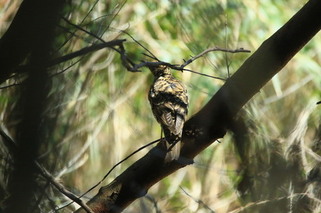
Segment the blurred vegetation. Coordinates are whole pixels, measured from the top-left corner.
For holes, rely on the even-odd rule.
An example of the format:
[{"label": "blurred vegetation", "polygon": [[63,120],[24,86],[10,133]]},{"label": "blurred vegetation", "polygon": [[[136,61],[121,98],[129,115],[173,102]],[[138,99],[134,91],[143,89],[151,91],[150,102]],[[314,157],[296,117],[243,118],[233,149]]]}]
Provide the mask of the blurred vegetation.
[{"label": "blurred vegetation", "polygon": [[[306,47],[247,104],[230,133],[207,149],[195,159],[195,164],[184,168],[153,186],[146,197],[137,201],[124,212],[321,212],[319,164],[321,158],[320,109],[316,102],[321,99],[321,56],[320,52],[321,42],[319,33]],[[135,150],[160,136],[160,128],[152,115],[147,98],[147,92],[153,78],[147,69],[137,73],[128,72],[121,64],[117,53],[109,49],[104,49],[59,65],[53,69],[51,106],[47,116],[54,119],[42,148],[43,153],[38,160],[69,189],[78,194],[85,191],[99,181],[112,166]],[[143,55],[146,51],[121,31],[125,30],[160,59],[177,65],[210,47],[216,46],[233,49],[242,47],[254,51],[304,5],[305,1],[242,0],[199,1],[195,0],[101,1],[82,1],[74,1],[66,6],[65,19],[108,41],[118,38],[126,38],[125,47],[131,59],[137,62],[148,59]],[[198,72],[223,78],[233,74],[249,55],[244,53],[232,54],[213,52],[194,62],[188,68]],[[190,98],[190,117],[199,110],[225,82],[190,73],[174,73],[187,85]],[[98,42],[94,37],[61,20],[55,47],[56,55],[64,55]],[[10,116],[19,95],[18,86],[1,89],[0,99],[1,123],[9,132],[15,122]],[[46,212],[68,203],[68,199],[44,183],[46,193],[39,205]],[[21,1],[0,1],[0,35],[6,31]],[[5,148],[0,144],[1,170],[0,188],[1,200],[5,197],[6,174],[10,165]],[[108,183],[130,165],[145,154],[148,150],[140,152],[118,167],[103,183]],[[11,78],[5,85],[18,83],[23,79]],[[70,212],[72,208],[68,207],[57,212]],[[97,192],[99,187],[85,196],[89,197]]]}]

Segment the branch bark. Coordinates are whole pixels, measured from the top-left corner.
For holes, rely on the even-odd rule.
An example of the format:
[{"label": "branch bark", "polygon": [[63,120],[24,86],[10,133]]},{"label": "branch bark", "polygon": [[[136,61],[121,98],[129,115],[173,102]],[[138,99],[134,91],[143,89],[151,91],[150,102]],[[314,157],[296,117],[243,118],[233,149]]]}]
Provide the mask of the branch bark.
[{"label": "branch bark", "polygon": [[39,186],[37,180],[38,171],[34,163],[39,155],[40,149],[46,134],[45,118],[51,84],[48,71],[44,63],[50,56],[55,35],[55,30],[64,5],[64,0],[51,1],[37,0],[25,0],[22,3],[10,27],[0,41],[0,84],[11,75],[14,68],[24,61],[28,66],[28,74],[25,79],[24,84],[20,89],[18,97],[9,119],[17,121],[11,131],[15,137],[18,149],[10,154],[12,161],[10,172],[6,177],[8,198],[4,202],[4,211],[9,213],[14,212],[34,212],[34,209],[37,204],[35,194],[39,191]]},{"label": "branch bark", "polygon": [[[311,0],[279,30],[263,43],[255,53],[250,57],[246,61],[201,110],[185,123],[183,137],[183,145],[179,161],[167,164],[163,164],[164,150],[160,143],[147,154],[127,169],[121,174],[110,184],[101,188],[97,194],[88,203],[89,207],[96,213],[120,212],[129,205],[136,199],[145,195],[149,188],[163,178],[181,168],[191,163],[193,158],[217,139],[224,136],[230,123],[240,110],[269,80],[285,66],[288,62],[321,28],[321,20],[319,16],[321,9],[321,1],[317,0]],[[81,208],[76,213],[84,212]]]},{"label": "branch bark", "polygon": [[33,0],[35,1],[25,0],[21,4],[10,26],[6,32],[0,40],[0,84],[7,80],[10,75],[12,75],[16,67],[20,65],[34,50],[34,48],[40,46],[41,42],[47,35],[47,29],[52,22],[56,20],[57,10],[56,8],[58,4],[57,2],[53,1]]}]

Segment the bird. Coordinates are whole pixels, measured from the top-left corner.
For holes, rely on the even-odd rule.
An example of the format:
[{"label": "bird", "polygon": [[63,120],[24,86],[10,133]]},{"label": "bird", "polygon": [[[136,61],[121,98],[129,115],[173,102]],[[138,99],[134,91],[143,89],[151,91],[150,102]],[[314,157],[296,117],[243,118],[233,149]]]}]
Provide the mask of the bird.
[{"label": "bird", "polygon": [[180,154],[181,140],[182,136],[183,128],[188,112],[188,103],[189,105],[187,90],[183,83],[177,79],[172,75],[169,67],[165,65],[157,65],[148,67],[154,76],[154,80],[150,88],[149,92],[148,97],[151,107],[153,114],[157,121],[161,126],[164,136],[167,149],[167,152],[165,156],[165,162],[169,162],[174,160],[178,160]]}]

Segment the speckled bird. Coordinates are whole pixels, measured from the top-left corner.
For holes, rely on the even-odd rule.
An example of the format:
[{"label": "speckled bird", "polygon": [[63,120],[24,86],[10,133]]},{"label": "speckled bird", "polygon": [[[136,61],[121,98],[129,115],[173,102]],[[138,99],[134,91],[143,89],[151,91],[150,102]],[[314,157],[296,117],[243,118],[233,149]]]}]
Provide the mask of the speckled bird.
[{"label": "speckled bird", "polygon": [[172,75],[170,70],[167,66],[161,65],[159,66],[150,66],[149,68],[154,76],[154,81],[150,89],[148,97],[151,107],[153,113],[156,119],[161,126],[165,137],[167,149],[167,153],[165,157],[165,161],[167,162],[178,159],[180,154],[180,143],[184,124],[188,110],[188,98],[187,91],[184,85],[177,79]]}]

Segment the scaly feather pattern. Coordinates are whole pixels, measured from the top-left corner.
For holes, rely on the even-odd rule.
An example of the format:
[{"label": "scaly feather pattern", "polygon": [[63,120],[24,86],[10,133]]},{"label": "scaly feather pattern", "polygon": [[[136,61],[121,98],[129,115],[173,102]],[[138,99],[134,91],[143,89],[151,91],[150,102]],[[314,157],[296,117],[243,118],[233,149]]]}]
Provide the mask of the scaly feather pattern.
[{"label": "scaly feather pattern", "polygon": [[165,136],[168,152],[166,155],[165,160],[167,162],[178,159],[180,154],[180,143],[184,124],[188,110],[188,98],[187,91],[184,85],[177,79],[172,75],[169,68],[163,65],[159,65],[161,66],[150,67],[150,69],[153,74],[155,78],[149,92],[149,96],[148,96],[152,111],[156,119],[161,126]]}]

